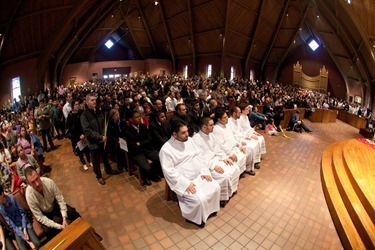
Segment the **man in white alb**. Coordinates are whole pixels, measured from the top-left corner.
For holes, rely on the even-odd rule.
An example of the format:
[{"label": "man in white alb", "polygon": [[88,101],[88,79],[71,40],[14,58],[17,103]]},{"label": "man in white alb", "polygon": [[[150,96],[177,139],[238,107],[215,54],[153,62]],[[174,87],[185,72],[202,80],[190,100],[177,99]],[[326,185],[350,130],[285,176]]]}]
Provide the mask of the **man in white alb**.
[{"label": "man in white alb", "polygon": [[221,188],[220,204],[223,208],[229,200],[230,197],[237,191],[240,172],[239,166],[230,159],[228,157],[223,150],[222,151],[213,134],[214,124],[213,119],[208,117],[202,117],[201,122],[200,131],[192,137],[194,141],[204,154],[204,155],[210,163],[209,165],[212,177],[218,182]]},{"label": "man in white alb", "polygon": [[[238,143],[234,137],[232,130],[227,126],[228,120],[228,116],[224,109],[220,108],[215,112],[215,116],[218,120],[213,130],[213,133],[222,151],[224,151],[226,155],[228,155],[231,160],[237,163],[240,168],[241,175],[246,169],[246,159],[247,159],[245,151],[241,144]],[[243,177],[244,175],[240,176]]]},{"label": "man in white alb", "polygon": [[171,190],[175,192],[179,201],[180,208],[183,216],[187,221],[203,227],[209,216],[220,210],[220,186],[212,177],[209,169],[202,152],[188,135],[188,127],[182,122],[178,121],[175,123],[171,123],[172,132],[172,136],[162,147],[159,153],[160,160],[165,179]]},{"label": "man in white alb", "polygon": [[239,119],[238,120],[238,124],[240,128],[244,135],[249,137],[253,136],[257,137],[260,144],[260,154],[266,154],[266,146],[264,137],[253,129],[250,124],[249,118],[248,116],[251,108],[250,105],[245,104],[241,104],[239,107],[241,111],[241,114]]},{"label": "man in white alb", "polygon": [[230,111],[231,114],[229,119],[228,124],[232,131],[236,140],[243,146],[246,151],[248,157],[247,160],[246,171],[244,172],[251,175],[255,175],[254,168],[260,168],[259,163],[261,159],[260,148],[260,144],[258,140],[255,136],[247,136],[244,132],[239,125],[239,118],[241,114],[240,110],[237,106],[233,106]]}]

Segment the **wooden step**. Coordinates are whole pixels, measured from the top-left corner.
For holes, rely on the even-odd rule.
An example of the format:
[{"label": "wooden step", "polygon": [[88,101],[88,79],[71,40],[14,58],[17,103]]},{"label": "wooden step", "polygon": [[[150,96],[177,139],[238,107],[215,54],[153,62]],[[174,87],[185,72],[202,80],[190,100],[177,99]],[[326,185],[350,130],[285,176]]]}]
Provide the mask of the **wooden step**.
[{"label": "wooden step", "polygon": [[333,162],[333,156],[335,147],[340,143],[334,143],[327,147],[324,152],[322,158],[321,174],[322,184],[323,189],[327,204],[337,231],[340,238],[345,249],[367,249],[363,242],[351,218],[342,198],[337,185],[336,181],[334,177]]},{"label": "wooden step", "polygon": [[[333,151],[333,172],[334,176],[339,192],[349,214],[359,234],[367,249],[375,249],[375,226],[363,204],[359,198],[355,188],[354,189],[353,184],[356,184],[356,180],[352,178],[349,178],[350,170],[344,158],[344,148],[348,147],[349,141],[344,141],[336,144]],[[347,160],[351,157],[346,157]]]},{"label": "wooden step", "polygon": [[348,170],[348,177],[350,178],[354,188],[357,194],[368,214],[371,215],[372,222],[375,224],[375,151],[367,145],[358,141],[355,139],[347,141],[343,151],[344,157],[347,164]]}]

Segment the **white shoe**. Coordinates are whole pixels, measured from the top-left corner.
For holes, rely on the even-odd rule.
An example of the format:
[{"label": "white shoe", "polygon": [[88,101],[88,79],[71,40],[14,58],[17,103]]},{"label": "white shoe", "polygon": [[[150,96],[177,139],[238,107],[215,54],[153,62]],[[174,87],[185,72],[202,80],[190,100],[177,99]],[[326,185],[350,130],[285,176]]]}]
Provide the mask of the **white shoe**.
[{"label": "white shoe", "polygon": [[84,170],[87,171],[88,171],[88,168],[86,164],[84,164],[83,167]]},{"label": "white shoe", "polygon": [[89,163],[92,168],[93,166],[93,164],[91,162]]}]

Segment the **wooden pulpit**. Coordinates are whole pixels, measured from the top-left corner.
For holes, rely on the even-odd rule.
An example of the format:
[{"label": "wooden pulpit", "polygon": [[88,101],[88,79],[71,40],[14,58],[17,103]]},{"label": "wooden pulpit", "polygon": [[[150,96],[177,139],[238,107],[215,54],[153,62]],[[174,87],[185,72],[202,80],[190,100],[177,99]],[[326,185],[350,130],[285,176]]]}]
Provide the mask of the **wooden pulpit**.
[{"label": "wooden pulpit", "polygon": [[79,218],[62,231],[40,249],[47,250],[63,250],[67,249],[76,250],[95,249],[100,250],[105,248],[97,238],[91,225],[81,218]]}]

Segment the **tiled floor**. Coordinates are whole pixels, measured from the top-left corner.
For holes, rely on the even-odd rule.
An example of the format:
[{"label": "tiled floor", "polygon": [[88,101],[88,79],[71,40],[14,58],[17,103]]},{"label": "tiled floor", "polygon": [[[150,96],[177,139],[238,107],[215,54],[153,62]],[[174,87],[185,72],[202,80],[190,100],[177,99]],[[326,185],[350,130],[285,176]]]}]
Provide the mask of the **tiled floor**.
[{"label": "tiled floor", "polygon": [[177,204],[164,199],[164,180],[144,189],[140,187],[136,179],[125,174],[108,178],[106,186],[101,186],[97,183],[91,167],[88,173],[84,171],[77,158],[73,155],[69,140],[56,142],[60,147],[46,156],[53,169],[51,178],[55,180],[62,191],[67,202],[76,208],[81,214],[104,238],[103,243],[107,249],[255,249],[341,249],[342,247],[329,214],[322,190],[320,178],[320,162],[323,151],[330,143],[351,138],[360,137],[358,130],[340,121],[332,124],[307,123],[314,130],[314,134],[286,132],[291,138],[265,136],[267,144],[267,152],[255,177],[248,176],[240,181],[238,193],[225,208],[219,211],[216,217],[209,219],[204,230],[187,223],[182,217]]}]

